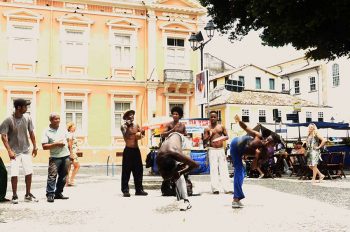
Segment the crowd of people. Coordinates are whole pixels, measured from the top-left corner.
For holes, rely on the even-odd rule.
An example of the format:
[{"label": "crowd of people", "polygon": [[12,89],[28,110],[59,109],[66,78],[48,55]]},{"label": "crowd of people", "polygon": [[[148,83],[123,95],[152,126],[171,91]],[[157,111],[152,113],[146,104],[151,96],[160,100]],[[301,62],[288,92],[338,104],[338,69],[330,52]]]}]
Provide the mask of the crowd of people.
[{"label": "crowd of people", "polygon": [[[221,189],[226,194],[233,194],[232,208],[243,208],[241,201],[245,196],[242,188],[245,174],[244,156],[255,156],[252,167],[259,172],[261,178],[265,175],[260,168],[261,164],[268,159],[278,139],[273,134],[265,137],[260,133],[250,128],[236,115],[233,119],[248,135],[233,138],[230,143],[230,155],[234,166],[233,191],[230,182],[227,161],[223,142],[229,139],[226,128],[218,122],[218,113],[213,110],[210,114],[210,125],[204,130],[203,142],[208,151],[208,156],[210,168],[210,174],[211,190],[213,194],[220,194]],[[57,199],[69,199],[63,193],[65,186],[75,186],[75,177],[80,167],[78,159],[78,143],[74,133],[76,128],[71,122],[66,126],[60,125],[60,115],[52,112],[49,117],[50,124],[44,132],[41,140],[42,148],[50,151],[46,192],[47,201],[52,203]],[[0,127],[1,138],[10,158],[10,172],[12,188],[12,203],[18,204],[17,185],[20,165],[22,165],[25,177],[26,191],[24,201],[37,202],[37,198],[31,193],[31,186],[33,170],[32,160],[37,154],[38,149],[32,120],[29,114],[26,114],[29,101],[22,99],[15,99],[14,104],[15,112],[3,121]],[[186,127],[180,120],[183,116],[183,109],[177,106],[171,109],[173,121],[168,123],[161,135],[162,141],[156,157],[156,161],[160,175],[165,180],[175,183],[177,200],[181,203],[180,210],[187,210],[192,207],[188,198],[186,183],[184,176],[200,166],[185,151],[185,136],[187,136]],[[124,124],[120,127],[125,143],[122,159],[121,190],[123,197],[130,197],[129,180],[132,172],[135,186],[135,195],[142,196],[148,196],[143,187],[143,166],[138,141],[145,136],[145,130],[134,122],[135,110],[127,110],[123,116]],[[316,168],[320,158],[320,150],[325,144],[326,140],[318,133],[315,124],[309,124],[309,131],[306,141],[306,151],[301,146],[301,142],[296,143],[292,153],[307,154],[307,164],[313,173],[312,180],[313,184],[317,179],[322,180],[325,176]],[[11,201],[6,198],[7,180],[7,172],[5,166],[0,156],[0,202]],[[290,165],[298,161],[290,158]],[[31,150],[29,139],[32,145]]]}]

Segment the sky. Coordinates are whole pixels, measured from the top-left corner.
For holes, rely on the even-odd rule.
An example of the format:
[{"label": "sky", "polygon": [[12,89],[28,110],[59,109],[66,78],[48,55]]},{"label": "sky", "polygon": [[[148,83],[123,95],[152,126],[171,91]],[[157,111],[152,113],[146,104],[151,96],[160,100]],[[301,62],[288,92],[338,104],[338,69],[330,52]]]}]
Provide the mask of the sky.
[{"label": "sky", "polygon": [[[240,41],[236,41],[232,43],[228,40],[228,36],[224,35],[220,36],[218,32],[215,32],[214,36],[210,42],[206,44],[204,49],[204,53],[209,53],[236,67],[246,64],[253,64],[265,68],[273,65],[304,56],[304,51],[298,51],[291,46],[286,46],[278,48],[273,47],[263,46],[259,37],[259,33],[255,31],[251,32],[245,37]],[[206,32],[203,31],[203,37]]]}]

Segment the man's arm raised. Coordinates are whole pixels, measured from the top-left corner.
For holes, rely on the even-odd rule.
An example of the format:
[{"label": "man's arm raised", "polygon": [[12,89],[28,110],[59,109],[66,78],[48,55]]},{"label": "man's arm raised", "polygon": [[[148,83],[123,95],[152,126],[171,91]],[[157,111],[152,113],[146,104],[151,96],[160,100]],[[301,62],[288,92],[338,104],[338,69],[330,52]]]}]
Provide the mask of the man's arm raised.
[{"label": "man's arm raised", "polygon": [[237,115],[235,115],[235,118],[234,118],[237,124],[238,122],[240,126],[240,127],[247,132],[250,136],[262,138],[261,134],[259,132],[255,131],[248,127],[245,123],[241,121],[240,117]]}]

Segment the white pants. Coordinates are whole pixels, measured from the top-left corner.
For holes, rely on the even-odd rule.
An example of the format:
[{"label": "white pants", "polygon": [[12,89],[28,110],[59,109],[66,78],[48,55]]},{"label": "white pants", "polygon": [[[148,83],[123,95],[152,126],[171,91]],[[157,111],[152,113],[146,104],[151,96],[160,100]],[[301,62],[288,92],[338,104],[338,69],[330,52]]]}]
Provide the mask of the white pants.
[{"label": "white pants", "polygon": [[188,199],[187,186],[185,179],[183,175],[181,175],[179,179],[175,182],[176,186],[177,196],[177,200]]},{"label": "white pants", "polygon": [[209,158],[210,170],[211,187],[213,192],[216,191],[220,191],[219,173],[220,173],[221,185],[222,189],[226,192],[231,191],[232,187],[230,186],[230,182],[228,169],[228,165],[225,154],[224,148],[214,148],[210,147],[208,151]]},{"label": "white pants", "polygon": [[16,155],[16,159],[11,159],[10,164],[11,173],[11,177],[19,176],[19,170],[20,164],[22,164],[24,175],[29,175],[33,173],[32,157],[31,154],[25,153],[21,153]]}]

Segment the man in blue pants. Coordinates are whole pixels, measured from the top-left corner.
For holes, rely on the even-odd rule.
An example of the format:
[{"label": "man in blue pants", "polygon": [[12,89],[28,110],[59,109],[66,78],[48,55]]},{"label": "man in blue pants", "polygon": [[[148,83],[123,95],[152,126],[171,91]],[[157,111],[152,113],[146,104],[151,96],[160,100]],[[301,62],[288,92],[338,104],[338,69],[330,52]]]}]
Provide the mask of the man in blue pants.
[{"label": "man in blue pants", "polygon": [[240,117],[236,114],[235,119],[236,123],[238,123],[242,129],[246,131],[249,135],[234,138],[231,142],[230,147],[230,153],[233,161],[234,169],[234,178],[233,182],[234,186],[234,192],[233,197],[232,208],[242,208],[243,206],[241,200],[245,198],[242,187],[245,174],[242,159],[242,155],[252,155],[257,157],[262,156],[268,155],[267,147],[273,147],[275,143],[271,135],[265,140],[263,140],[262,136],[259,132],[255,131],[248,127],[245,123],[241,121]]}]

